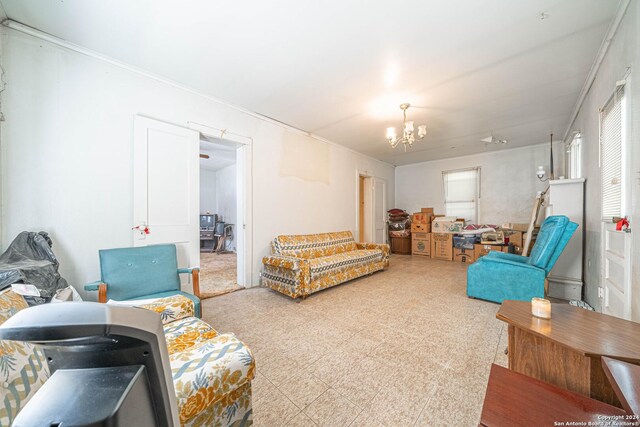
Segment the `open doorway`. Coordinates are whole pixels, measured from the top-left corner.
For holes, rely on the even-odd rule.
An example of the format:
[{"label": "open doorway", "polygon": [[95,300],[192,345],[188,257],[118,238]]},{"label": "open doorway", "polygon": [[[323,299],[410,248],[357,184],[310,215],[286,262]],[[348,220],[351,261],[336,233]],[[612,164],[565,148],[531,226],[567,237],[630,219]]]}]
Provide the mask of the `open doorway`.
[{"label": "open doorway", "polygon": [[243,223],[239,220],[238,209],[240,193],[238,182],[238,150],[242,144],[220,138],[209,137],[201,134],[200,145],[200,288],[201,298],[207,298],[241,289],[238,279],[238,258],[244,255],[238,253],[238,225]]},{"label": "open doorway", "polygon": [[386,180],[370,175],[364,172],[358,172],[357,191],[357,238],[360,242],[373,243],[387,243],[386,218]]}]

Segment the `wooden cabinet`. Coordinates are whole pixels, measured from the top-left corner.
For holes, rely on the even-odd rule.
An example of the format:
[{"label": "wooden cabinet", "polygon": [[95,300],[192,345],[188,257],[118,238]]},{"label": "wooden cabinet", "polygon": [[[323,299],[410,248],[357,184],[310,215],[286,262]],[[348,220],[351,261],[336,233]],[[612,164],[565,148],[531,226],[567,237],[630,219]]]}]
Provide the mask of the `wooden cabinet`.
[{"label": "wooden cabinet", "polygon": [[411,235],[404,237],[398,237],[390,236],[390,245],[391,253],[405,255],[411,255]]}]

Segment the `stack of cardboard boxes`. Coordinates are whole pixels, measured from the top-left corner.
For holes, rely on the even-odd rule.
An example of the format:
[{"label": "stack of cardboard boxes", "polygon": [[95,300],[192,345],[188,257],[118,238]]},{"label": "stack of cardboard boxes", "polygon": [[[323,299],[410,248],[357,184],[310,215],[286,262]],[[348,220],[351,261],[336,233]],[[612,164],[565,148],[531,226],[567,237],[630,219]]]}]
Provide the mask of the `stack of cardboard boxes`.
[{"label": "stack of cardboard boxes", "polygon": [[526,232],[527,224],[507,224],[503,226],[505,244],[486,244],[478,243],[475,235],[465,236],[457,236],[464,228],[464,220],[457,218],[434,214],[433,208],[422,208],[420,212],[412,214],[411,236],[412,240],[412,255],[428,256],[434,259],[471,263],[493,250],[505,252],[509,252],[509,246],[507,242],[512,245],[514,253],[521,254],[524,241],[523,228]]},{"label": "stack of cardboard boxes", "polygon": [[412,255],[430,256],[431,250],[431,223],[434,217],[433,208],[422,208],[421,211],[412,215],[411,229],[412,243]]}]

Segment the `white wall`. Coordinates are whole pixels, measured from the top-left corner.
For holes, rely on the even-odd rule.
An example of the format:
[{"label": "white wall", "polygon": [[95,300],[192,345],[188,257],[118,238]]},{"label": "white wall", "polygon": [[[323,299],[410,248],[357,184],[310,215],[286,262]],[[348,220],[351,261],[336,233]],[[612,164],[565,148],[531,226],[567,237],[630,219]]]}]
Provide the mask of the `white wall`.
[{"label": "white wall", "polygon": [[613,92],[616,82],[624,77],[627,67],[632,67],[627,91],[630,122],[628,140],[632,145],[632,165],[631,169],[632,197],[632,209],[631,216],[633,245],[632,256],[633,263],[632,282],[632,318],[640,322],[640,266],[637,261],[640,257],[640,76],[640,4],[636,1],[632,1],[614,38],[575,121],[572,126],[572,130],[579,130],[582,135],[582,168],[586,182],[585,200],[586,232],[585,263],[585,297],[587,302],[600,311],[602,302],[598,297],[598,288],[601,282],[601,191],[599,157],[599,108],[603,107],[609,97]]},{"label": "white wall", "polygon": [[[3,110],[6,120],[2,125],[2,244],[4,248],[21,230],[44,230],[50,232],[61,267],[61,274],[77,287],[99,278],[98,249],[132,246],[132,157],[133,117],[138,114],[184,125],[190,120],[253,138],[253,285],[258,283],[262,256],[269,254],[269,243],[278,234],[320,232],[334,230],[355,230],[356,218],[357,169],[388,180],[388,207],[394,203],[394,170],[392,166],[335,145],[315,140],[195,93],[98,59],[80,54],[12,30],[3,29],[3,66],[6,72],[7,89],[3,94]],[[317,173],[307,176],[283,167],[283,161],[291,161],[291,147],[302,153],[325,151],[322,163],[313,168]],[[314,157],[300,156],[300,162],[315,162]]]},{"label": "white wall", "polygon": [[217,213],[216,199],[217,193],[216,194],[217,183],[216,179],[217,171],[200,168],[200,213],[203,214],[207,212],[213,213]]},{"label": "white wall", "polygon": [[233,249],[236,247],[235,243],[236,231],[238,226],[237,209],[237,168],[236,163],[216,171],[216,213],[222,216],[225,223],[235,224],[234,228]]},{"label": "white wall", "polygon": [[[534,173],[541,164],[549,173],[549,143],[518,148],[501,150],[488,153],[452,158],[396,167],[395,193],[396,197],[395,207],[404,209],[411,213],[419,211],[421,207],[433,207],[438,214],[445,214],[442,172],[452,170],[481,166],[481,199],[479,205],[479,222],[499,225],[506,222],[528,223],[537,192],[545,189],[547,184],[539,181]],[[554,159],[556,178],[561,173],[562,153],[560,148],[562,144],[554,144]]]}]

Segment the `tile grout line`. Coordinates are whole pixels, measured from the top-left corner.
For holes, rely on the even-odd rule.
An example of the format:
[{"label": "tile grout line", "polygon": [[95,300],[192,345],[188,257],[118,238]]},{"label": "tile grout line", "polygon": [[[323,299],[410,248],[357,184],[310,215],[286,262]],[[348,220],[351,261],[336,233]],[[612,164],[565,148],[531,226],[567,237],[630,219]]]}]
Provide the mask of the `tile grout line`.
[{"label": "tile grout line", "polygon": [[260,372],[263,377],[279,392],[296,408],[299,409],[298,413],[297,413],[290,418],[292,419],[287,420],[286,424],[285,425],[290,423],[300,412],[302,412],[296,404],[282,391],[281,391],[279,387],[274,384],[273,383],[265,374],[261,372],[256,368],[257,371]]}]

